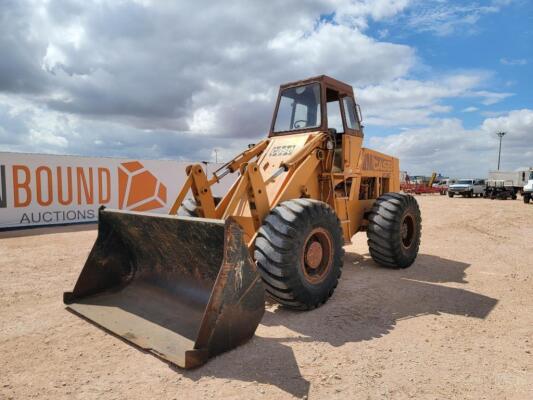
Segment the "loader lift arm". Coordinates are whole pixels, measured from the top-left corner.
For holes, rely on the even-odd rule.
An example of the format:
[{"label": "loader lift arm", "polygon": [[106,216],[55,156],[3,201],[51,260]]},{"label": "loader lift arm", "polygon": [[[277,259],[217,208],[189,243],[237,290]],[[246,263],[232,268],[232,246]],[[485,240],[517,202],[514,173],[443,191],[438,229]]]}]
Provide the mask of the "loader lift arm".
[{"label": "loader lift arm", "polygon": [[[280,163],[279,168],[265,180],[262,175],[257,160],[269,146],[269,140],[265,140],[257,144],[252,148],[241,153],[214,173],[210,180],[200,164],[189,165],[186,169],[187,178],[182,188],[169,212],[172,216],[177,213],[187,194],[191,190],[197,205],[198,217],[220,219],[225,219],[233,215],[243,196],[247,199],[250,208],[252,224],[244,224],[245,231],[250,231],[247,227],[257,230],[270,210],[283,200],[287,188],[292,188],[294,183],[302,181],[302,175],[311,173],[324,158],[323,144],[327,137],[323,132],[311,137],[300,149],[288,158]],[[230,173],[240,172],[241,175],[217,206],[210,187]],[[268,197],[267,186],[283,175],[287,174],[276,196]],[[251,240],[252,235],[248,232],[248,236]],[[301,194],[305,197],[305,192]]]},{"label": "loader lift arm", "polygon": [[186,196],[189,190],[192,190],[194,196],[198,203],[202,205],[202,208],[200,217],[211,218],[216,218],[214,199],[210,188],[213,184],[217,183],[228,174],[238,171],[242,165],[246,163],[253,158],[259,156],[265,149],[268,146],[269,140],[263,140],[251,148],[244,151],[213,173],[213,177],[209,180],[200,164],[194,164],[186,167],[187,178],[173,204],[169,211],[169,215],[176,215]]}]

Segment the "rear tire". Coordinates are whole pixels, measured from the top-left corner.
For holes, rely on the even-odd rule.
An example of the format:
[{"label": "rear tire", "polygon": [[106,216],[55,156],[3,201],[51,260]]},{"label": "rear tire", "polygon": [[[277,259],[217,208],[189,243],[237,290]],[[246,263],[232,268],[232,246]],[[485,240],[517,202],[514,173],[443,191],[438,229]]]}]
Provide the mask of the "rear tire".
[{"label": "rear tire", "polygon": [[419,207],[414,197],[395,193],[388,193],[383,195],[376,200],[368,218],[369,222],[367,233],[370,254],[374,261],[387,268],[402,269],[411,266],[418,254],[421,236],[421,217]]},{"label": "rear tire", "polygon": [[[198,205],[195,199],[193,198],[189,198],[185,200],[184,200],[182,204],[183,205],[179,207],[177,214],[179,216],[194,217],[198,217]],[[221,197],[214,197],[215,207],[221,201]]]},{"label": "rear tire", "polygon": [[254,256],[267,293],[275,301],[288,308],[303,310],[313,309],[325,303],[334,292],[341,274],[343,263],[343,235],[337,215],[325,202],[309,199],[294,199],[282,203],[275,207],[265,219],[256,237]]}]

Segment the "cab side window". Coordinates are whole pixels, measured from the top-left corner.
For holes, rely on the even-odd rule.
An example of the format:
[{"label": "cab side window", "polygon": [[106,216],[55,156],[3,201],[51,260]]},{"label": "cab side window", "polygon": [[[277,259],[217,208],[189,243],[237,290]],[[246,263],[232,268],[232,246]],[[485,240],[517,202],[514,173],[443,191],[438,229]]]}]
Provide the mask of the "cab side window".
[{"label": "cab side window", "polygon": [[340,108],[340,104],[338,100],[327,102],[327,108],[328,128],[334,128],[338,134],[344,133],[344,129],[343,125],[341,112]]},{"label": "cab side window", "polygon": [[355,103],[353,98],[347,96],[343,98],[344,112],[345,110],[347,128],[354,130],[360,130],[360,124],[358,120],[355,107]]}]

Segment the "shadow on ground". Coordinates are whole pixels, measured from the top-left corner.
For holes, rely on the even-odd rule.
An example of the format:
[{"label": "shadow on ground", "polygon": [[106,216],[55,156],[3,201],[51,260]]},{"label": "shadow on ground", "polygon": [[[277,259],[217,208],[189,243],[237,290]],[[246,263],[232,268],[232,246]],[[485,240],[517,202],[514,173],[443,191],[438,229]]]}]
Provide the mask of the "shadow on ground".
[{"label": "shadow on ground", "polygon": [[194,371],[181,372],[195,381],[206,375],[249,382],[258,382],[273,385],[294,396],[301,397],[308,394],[310,383],[301,376],[292,348],[285,344],[292,342],[326,342],[334,346],[340,346],[346,343],[370,340],[381,337],[393,329],[398,321],[424,315],[439,315],[443,313],[485,319],[496,304],[498,300],[460,288],[445,286],[441,284],[464,284],[468,264],[430,255],[419,255],[415,264],[407,270],[391,270],[378,267],[368,256],[346,253],[343,276],[333,298],[324,306],[311,312],[294,312],[280,308],[265,313],[262,324],[268,326],[284,326],[303,335],[297,338],[267,338],[255,336],[248,344],[214,359],[204,367]]},{"label": "shadow on ground", "polygon": [[487,316],[497,303],[495,299],[460,288],[440,285],[444,283],[462,284],[466,283],[465,274],[468,264],[429,255],[420,255],[412,267],[405,270],[391,270],[378,267],[369,257],[347,253],[341,282],[332,299],[324,306],[310,313],[294,313],[282,308],[266,313],[262,323],[268,326],[282,325],[309,337],[310,341],[327,342],[334,346],[381,337],[393,329],[397,321],[424,315],[439,315],[443,313],[483,319]]},{"label": "shadow on ground", "polygon": [[193,380],[197,381],[206,376],[241,381],[245,387],[258,383],[267,384],[277,387],[283,391],[297,397],[302,397],[308,395],[310,384],[302,375],[296,360],[293,350],[290,346],[283,344],[284,339],[270,338],[261,337],[256,335],[252,340],[237,349],[221,355],[213,359],[203,366],[195,370],[182,370],[174,367],[176,371]]}]

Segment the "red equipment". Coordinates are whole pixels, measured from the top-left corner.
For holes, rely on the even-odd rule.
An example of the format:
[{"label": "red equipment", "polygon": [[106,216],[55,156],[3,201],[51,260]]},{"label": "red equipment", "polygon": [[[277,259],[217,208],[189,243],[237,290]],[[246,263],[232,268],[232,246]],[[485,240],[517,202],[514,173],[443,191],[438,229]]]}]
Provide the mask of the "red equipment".
[{"label": "red equipment", "polygon": [[415,195],[428,194],[434,194],[439,193],[440,195],[444,195],[447,193],[448,187],[443,185],[442,186],[434,187],[433,184],[436,178],[436,173],[434,172],[431,177],[428,183],[419,183],[411,182],[409,175],[406,175],[406,180],[400,184],[400,188],[404,193],[417,194]]}]

